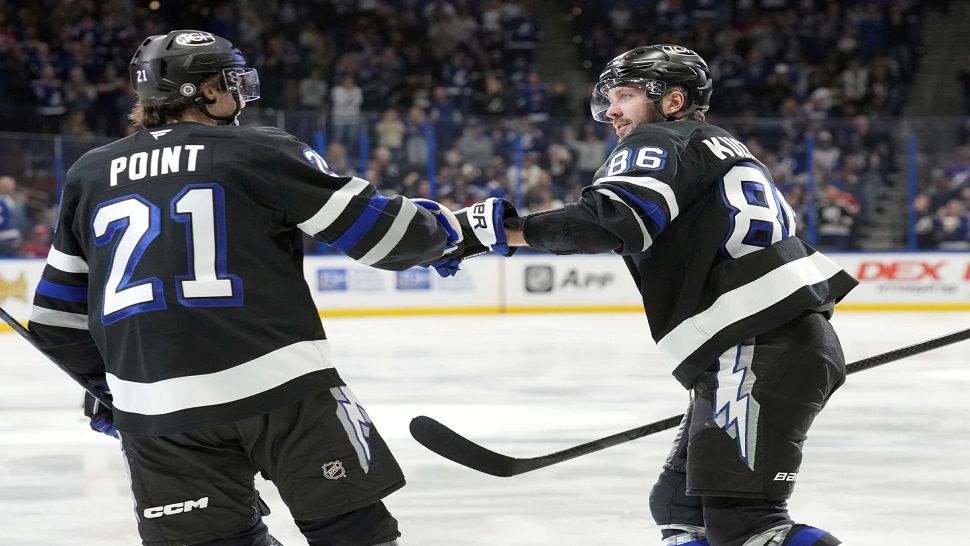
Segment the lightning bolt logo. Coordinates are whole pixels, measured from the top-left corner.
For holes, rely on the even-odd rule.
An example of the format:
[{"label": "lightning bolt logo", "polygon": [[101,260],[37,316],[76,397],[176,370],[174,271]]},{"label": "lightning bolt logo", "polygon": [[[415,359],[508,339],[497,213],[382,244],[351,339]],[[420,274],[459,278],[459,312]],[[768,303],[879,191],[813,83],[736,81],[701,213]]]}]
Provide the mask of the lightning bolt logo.
[{"label": "lightning bolt logo", "polygon": [[716,424],[735,440],[737,446],[739,459],[753,471],[756,448],[756,436],[751,438],[751,423],[757,424],[760,406],[751,394],[756,377],[751,369],[751,364],[753,359],[754,345],[740,345],[736,348],[725,352],[719,359],[719,369],[715,381],[715,392],[712,418]]},{"label": "lightning bolt logo", "polygon": [[369,470],[369,466],[372,461],[369,437],[372,424],[366,412],[348,387],[331,387],[331,392],[338,404],[337,415],[344,427],[352,444],[357,452],[359,461],[366,474]]}]

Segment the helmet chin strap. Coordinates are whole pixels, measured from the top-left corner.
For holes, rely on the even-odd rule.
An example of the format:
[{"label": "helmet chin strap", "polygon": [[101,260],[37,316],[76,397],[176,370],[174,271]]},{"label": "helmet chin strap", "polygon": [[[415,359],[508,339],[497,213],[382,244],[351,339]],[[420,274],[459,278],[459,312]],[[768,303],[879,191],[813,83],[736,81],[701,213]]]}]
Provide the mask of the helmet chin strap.
[{"label": "helmet chin strap", "polygon": [[228,116],[222,117],[214,115],[208,111],[207,105],[215,104],[218,100],[206,98],[201,92],[195,101],[204,115],[214,120],[221,125],[238,125],[238,115],[242,108],[240,100],[236,93],[231,93],[235,104],[235,110]]}]

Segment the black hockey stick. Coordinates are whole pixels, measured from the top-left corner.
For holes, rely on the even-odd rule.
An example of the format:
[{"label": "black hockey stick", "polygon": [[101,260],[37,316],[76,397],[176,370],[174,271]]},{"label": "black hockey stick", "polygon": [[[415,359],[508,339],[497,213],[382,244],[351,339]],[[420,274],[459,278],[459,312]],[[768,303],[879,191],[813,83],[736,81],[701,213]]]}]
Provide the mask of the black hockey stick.
[{"label": "black hockey stick", "polygon": [[42,349],[37,343],[30,332],[4,309],[0,307],[0,318],[17,333],[70,377],[103,405],[109,409],[113,409],[110,399],[107,398],[104,393],[84,377],[74,372]]},{"label": "black hockey stick", "polygon": [[[56,360],[39,346],[30,332],[4,309],[0,306],[0,318],[17,333],[70,377],[103,405],[109,409],[113,409],[111,402],[102,391],[82,376],[74,372],[61,363]],[[270,510],[261,497],[257,496],[257,499],[264,514],[268,515]],[[269,535],[271,546],[284,546],[275,537]]]},{"label": "black hockey stick", "polygon": [[[529,458],[517,458],[497,453],[471,441],[439,422],[427,416],[416,416],[410,423],[410,434],[421,444],[432,451],[459,464],[490,475],[501,477],[514,476],[549,466],[675,427],[681,422],[684,414],[681,414],[547,455]],[[970,328],[944,336],[863,359],[846,366],[847,375],[969,339]]]}]

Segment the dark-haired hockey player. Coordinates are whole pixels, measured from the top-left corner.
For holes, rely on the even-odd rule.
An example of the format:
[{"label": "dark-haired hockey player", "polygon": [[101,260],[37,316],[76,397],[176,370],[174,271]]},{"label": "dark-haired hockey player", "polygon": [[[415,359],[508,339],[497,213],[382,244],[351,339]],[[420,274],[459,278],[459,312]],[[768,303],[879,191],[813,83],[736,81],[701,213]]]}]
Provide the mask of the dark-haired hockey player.
[{"label": "dark-haired hockey player", "polygon": [[176,31],[144,39],[130,63],[131,82],[139,97],[131,118],[144,130],[83,155],[68,172],[52,248],[35,299],[29,327],[44,349],[84,377],[111,389],[114,411],[87,403],[93,429],[120,437],[130,477],[140,535],[145,545],[213,544],[246,546],[270,544],[253,489],[257,471],[275,483],[309,545],[390,545],[399,537],[398,524],[380,500],[405,484],[402,472],[363,407],[330,364],[328,343],[303,273],[302,232],[334,246],[361,263],[395,271],[437,260],[459,240],[448,215],[433,203],[384,197],[364,179],[336,176],[314,150],[278,129],[240,127],[233,122],[246,103],[259,97],[258,75],[232,43],[204,31]]},{"label": "dark-haired hockey player", "polygon": [[664,469],[650,496],[651,511],[667,545],[716,546],[830,546],[840,542],[824,531],[792,521],[785,507],[800,469],[803,441],[814,418],[844,379],[844,360],[839,341],[828,321],[834,306],[857,282],[837,265],[796,237],[796,219],[764,167],[741,142],[719,127],[703,122],[713,88],[707,64],[697,53],[678,45],[656,45],[630,50],[608,63],[593,91],[591,106],[594,119],[613,124],[619,143],[576,203],[517,219],[507,204],[493,199],[457,213],[467,237],[454,261],[488,247],[506,255],[517,246],[526,245],[558,254],[613,252],[620,253],[638,286],[653,335],[674,376],[691,392],[691,402]]}]

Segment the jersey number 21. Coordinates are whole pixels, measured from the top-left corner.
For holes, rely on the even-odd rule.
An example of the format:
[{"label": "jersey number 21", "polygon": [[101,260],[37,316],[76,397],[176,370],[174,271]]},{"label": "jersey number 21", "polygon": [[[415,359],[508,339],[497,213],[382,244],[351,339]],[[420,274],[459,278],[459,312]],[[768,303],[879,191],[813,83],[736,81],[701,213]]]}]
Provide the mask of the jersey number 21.
[{"label": "jersey number 21", "polygon": [[[135,194],[102,203],[94,211],[92,223],[96,246],[114,244],[103,293],[102,322],[107,325],[136,313],[167,308],[160,279],[156,276],[132,281],[133,272],[155,238],[162,232],[162,210],[143,197]],[[188,253],[187,274],[176,276],[175,286],[179,305],[191,307],[222,307],[243,305],[242,279],[226,272],[225,196],[223,187],[214,183],[186,185],[169,203],[169,215],[172,220],[186,225]]]}]

